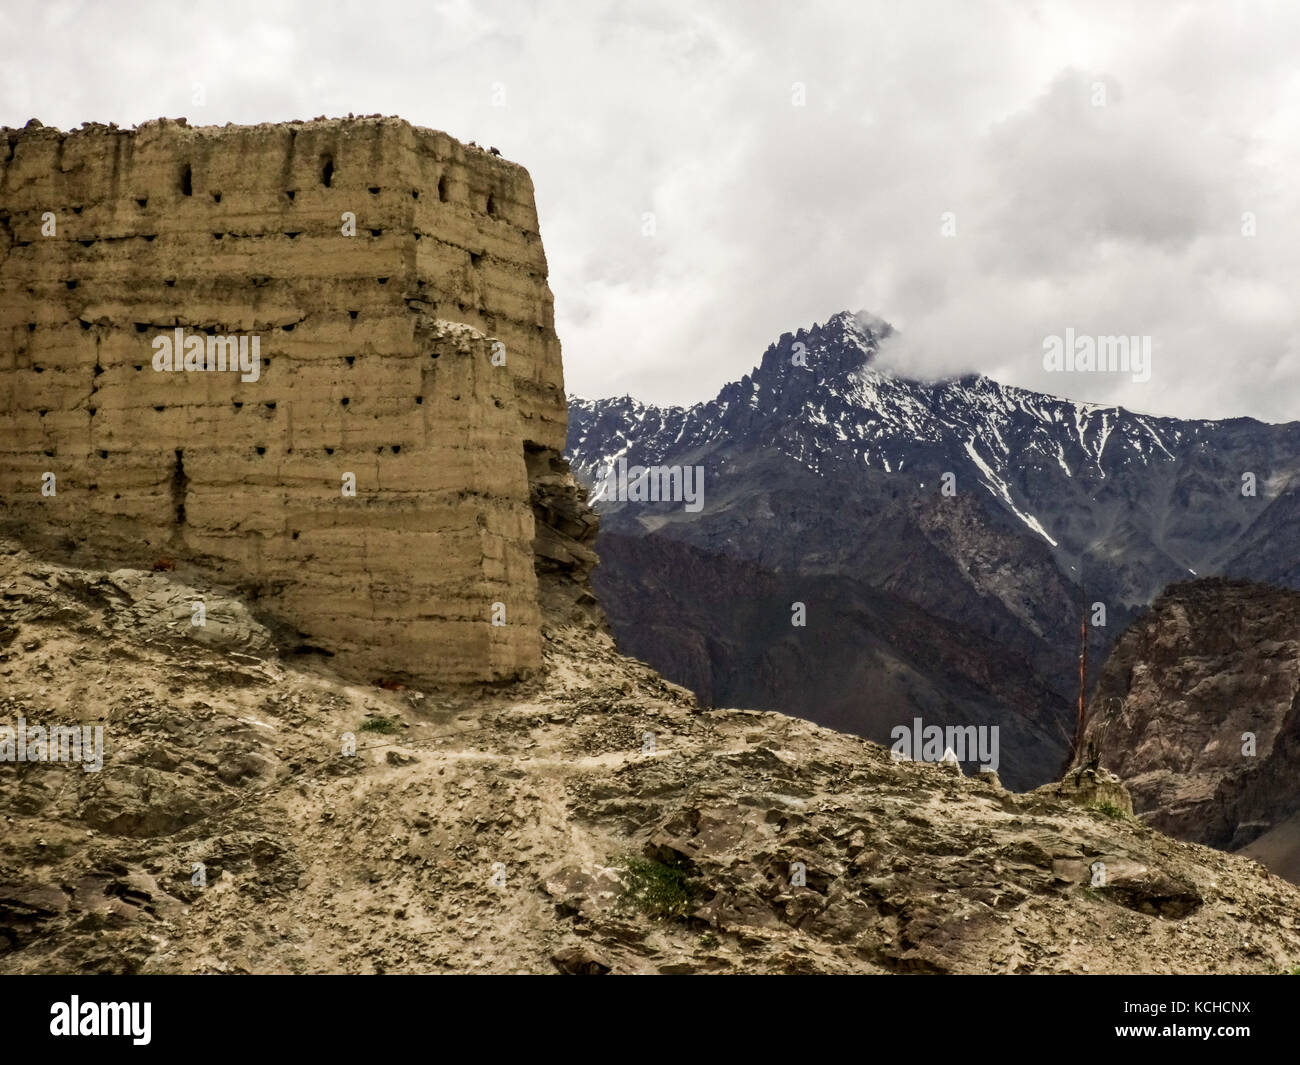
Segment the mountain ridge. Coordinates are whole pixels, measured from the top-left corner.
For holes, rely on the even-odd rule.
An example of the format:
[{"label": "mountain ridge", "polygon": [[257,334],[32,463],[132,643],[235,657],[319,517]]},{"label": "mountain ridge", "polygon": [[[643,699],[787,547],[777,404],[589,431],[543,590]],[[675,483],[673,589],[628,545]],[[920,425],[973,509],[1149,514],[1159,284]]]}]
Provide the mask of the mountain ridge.
[{"label": "mountain ridge", "polygon": [[[853,584],[902,596],[951,626],[950,640],[995,639],[1022,658],[1058,697],[1043,713],[1053,734],[1073,731],[1070,707],[1077,697],[1080,613],[1090,614],[1089,655],[1098,663],[1123,625],[1174,581],[1223,574],[1300,587],[1300,569],[1283,548],[1300,504],[1300,423],[1269,424],[1254,419],[1182,420],[1029,392],[976,374],[929,383],[876,368],[882,345],[894,331],[877,317],[841,312],[824,323],[786,333],[768,346],[754,370],[691,407],[659,407],[627,397],[602,400],[571,398],[567,455],[579,480],[593,485],[616,459],[643,466],[701,465],[706,475],[702,512],[688,514],[679,503],[603,499],[597,503],[608,535],[663,538],[790,577],[840,576]],[[594,579],[620,639],[630,633],[631,617],[653,626],[653,601],[666,602],[671,575],[652,574],[625,541],[598,566]],[[677,681],[690,672],[667,645],[650,664]],[[729,631],[729,604],[719,596],[701,627]],[[818,720],[819,707],[798,701],[780,708]],[[813,650],[808,659],[820,673],[841,667]],[[631,588],[650,604],[620,609]],[[713,676],[728,672],[721,659],[711,663]],[[734,702],[737,696],[725,689],[714,696]],[[1060,767],[1029,781],[1041,784]]]}]

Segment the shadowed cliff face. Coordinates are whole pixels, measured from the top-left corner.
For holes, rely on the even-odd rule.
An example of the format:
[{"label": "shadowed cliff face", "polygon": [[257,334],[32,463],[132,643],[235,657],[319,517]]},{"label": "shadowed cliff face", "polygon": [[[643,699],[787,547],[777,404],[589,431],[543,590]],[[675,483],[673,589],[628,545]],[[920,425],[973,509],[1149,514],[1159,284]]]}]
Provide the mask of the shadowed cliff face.
[{"label": "shadowed cliff face", "polygon": [[1155,827],[1174,836],[1227,849],[1243,848],[1300,809],[1300,594],[1250,582],[1208,579],[1172,586],[1121,637],[1106,664],[1089,706],[1090,718],[1081,763],[1099,763],[1123,778],[1131,791],[1136,812]]},{"label": "shadowed cliff face", "polygon": [[[669,537],[629,537],[609,532],[600,537],[601,562],[593,581],[624,652],[657,665],[711,706],[743,706],[789,713],[889,745],[892,729],[920,717],[926,725],[999,727],[999,775],[1013,789],[1028,789],[1048,779],[1043,767],[1060,765],[1065,705],[1008,646],[930,614],[899,595],[848,577],[799,575],[765,569],[747,561],[709,553]],[[791,604],[799,602],[806,608],[806,625],[791,626]],[[972,751],[966,769],[977,771]]]}]

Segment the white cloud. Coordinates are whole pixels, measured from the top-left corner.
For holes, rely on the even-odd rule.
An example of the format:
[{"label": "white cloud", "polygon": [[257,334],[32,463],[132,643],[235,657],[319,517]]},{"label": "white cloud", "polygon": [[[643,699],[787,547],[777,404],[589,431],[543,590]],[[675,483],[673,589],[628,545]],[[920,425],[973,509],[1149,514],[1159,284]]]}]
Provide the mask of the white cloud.
[{"label": "white cloud", "polygon": [[[1300,152],[1300,9],[1276,4],[981,3],[821,3],[786,5],[667,0],[640,9],[609,3],[236,3],[221,6],[6,4],[0,25],[10,55],[0,78],[0,121],[19,126],[32,116],[66,128],[89,119],[130,123],[182,113],[195,123],[250,122],[381,111],[497,147],[529,168],[535,182],[570,390],[593,396],[629,391],[649,401],[694,402],[750,369],[777,335],[845,308],[867,307],[905,330],[889,357],[903,370],[924,374],[978,370],[1016,384],[1187,416],[1300,417],[1296,309]],[[1041,338],[1069,327],[1081,332],[1151,334],[1157,345],[1152,382],[1044,374]],[[1241,212],[1257,214],[1259,236],[1241,237]],[[958,236],[940,236],[943,212],[956,213]],[[193,82],[205,83],[206,107],[190,105]],[[1092,84],[1106,84],[1106,107],[1092,106]],[[806,107],[792,106],[792,83],[806,86]],[[655,213],[656,235],[642,236],[644,212]],[[504,86],[506,107],[492,105],[496,85]]]}]

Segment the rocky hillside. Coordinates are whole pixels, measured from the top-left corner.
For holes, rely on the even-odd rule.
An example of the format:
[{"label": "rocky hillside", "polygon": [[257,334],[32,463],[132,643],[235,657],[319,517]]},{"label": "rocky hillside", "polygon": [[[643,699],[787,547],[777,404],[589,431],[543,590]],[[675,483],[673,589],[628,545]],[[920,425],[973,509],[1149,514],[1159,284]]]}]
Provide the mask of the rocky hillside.
[{"label": "rocky hillside", "polygon": [[1126,780],[1138,815],[1156,828],[1177,837],[1232,850],[1246,846],[1277,870],[1293,877],[1299,852],[1286,825],[1300,807],[1296,777],[1300,759],[1300,594],[1250,582],[1208,579],[1173,586],[1123,634],[1105,665],[1089,709],[1090,718],[1082,764],[1098,763]]},{"label": "rocky hillside", "polygon": [[[594,619],[547,630],[544,671],[513,687],[431,691],[340,683],[313,655],[284,658],[246,605],[162,573],[100,572],[41,562],[8,544],[0,552],[0,725],[103,725],[107,751],[99,773],[75,765],[0,762],[0,972],[196,972],[1277,972],[1300,962],[1300,892],[1251,861],[1168,839],[1130,816],[1122,788],[1093,772],[1022,796],[940,765],[897,762],[875,744],[774,713],[700,709],[686,693],[617,653]],[[194,627],[191,603],[202,593],[207,624]]]},{"label": "rocky hillside", "polygon": [[[1090,628],[1093,662],[1102,661],[1114,635],[1167,584],[1199,575],[1232,574],[1300,586],[1294,560],[1285,549],[1300,488],[1300,423],[1276,426],[1249,420],[1185,421],[1072,402],[972,377],[934,383],[910,380],[876,366],[891,327],[870,315],[842,313],[821,325],[784,335],[765,352],[756,370],[693,408],[651,408],[631,399],[571,400],[567,453],[579,475],[594,484],[611,463],[702,466],[704,507],[607,499],[600,504],[605,535],[622,537],[594,577],[618,639],[637,642],[646,630],[680,628],[682,644],[644,648],[649,663],[719,705],[748,700],[882,739],[880,707],[859,705],[858,720],[823,692],[895,688],[893,661],[901,657],[939,662],[939,671],[917,683],[941,692],[952,688],[953,647],[998,644],[1014,689],[1049,691],[1033,708],[989,698],[943,701],[931,711],[937,723],[994,724],[1023,736],[1027,712],[1052,751],[1024,747],[1018,761],[1037,768],[1011,784],[1028,787],[1056,777],[1072,726],[1081,602],[1106,605],[1106,625]],[[770,616],[734,658],[729,648],[737,605],[748,600],[745,584],[715,595],[705,588],[691,611],[683,613],[657,560],[670,540],[711,556],[743,562],[808,604],[809,616],[835,617],[837,638],[807,637],[773,687],[741,686],[742,663],[771,656]],[[857,609],[868,589],[888,593],[931,615],[934,635],[923,650],[891,647],[895,636],[872,609]],[[961,689],[973,692],[984,684],[978,673],[962,675]],[[890,648],[886,653],[845,654],[853,646]],[[1246,473],[1253,474],[1256,495],[1241,494]],[[955,495],[942,494],[943,474],[952,474]],[[801,633],[781,634],[792,649]]]}]

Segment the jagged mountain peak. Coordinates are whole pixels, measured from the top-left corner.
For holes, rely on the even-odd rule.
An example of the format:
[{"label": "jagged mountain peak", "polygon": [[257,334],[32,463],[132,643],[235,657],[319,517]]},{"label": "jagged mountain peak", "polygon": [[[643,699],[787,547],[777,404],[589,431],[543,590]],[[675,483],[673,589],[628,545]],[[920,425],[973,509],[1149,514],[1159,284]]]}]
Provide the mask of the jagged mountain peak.
[{"label": "jagged mountain peak", "polygon": [[864,310],[853,312],[845,310],[833,315],[824,322],[785,333],[765,351],[754,377],[762,383],[785,382],[790,370],[802,371],[808,379],[820,382],[841,380],[860,370],[874,359],[883,340],[893,334],[893,327],[886,321]]}]

